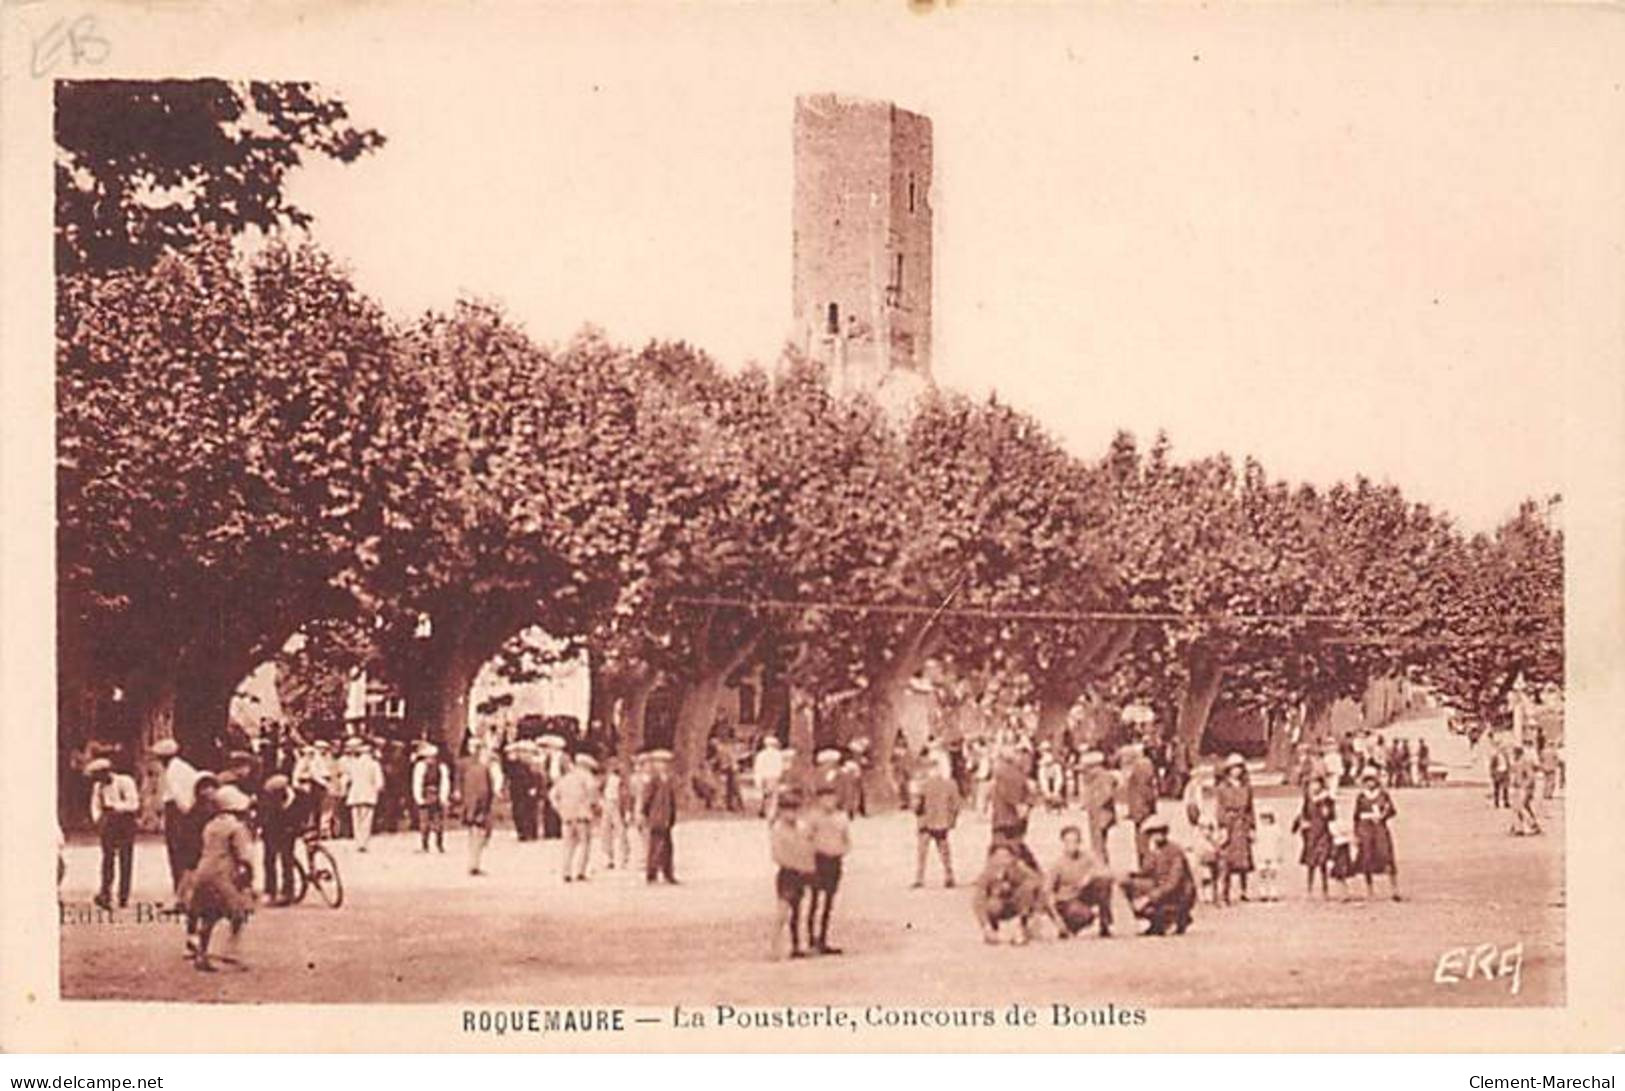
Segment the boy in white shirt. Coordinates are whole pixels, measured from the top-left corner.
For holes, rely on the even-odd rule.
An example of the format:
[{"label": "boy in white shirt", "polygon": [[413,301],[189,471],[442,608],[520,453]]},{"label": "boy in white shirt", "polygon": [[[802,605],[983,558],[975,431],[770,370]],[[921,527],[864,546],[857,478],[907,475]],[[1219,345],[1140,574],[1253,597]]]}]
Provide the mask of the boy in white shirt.
[{"label": "boy in white shirt", "polygon": [[1282,830],[1276,822],[1274,813],[1260,810],[1253,848],[1257,872],[1257,891],[1261,901],[1280,901],[1280,875],[1284,860],[1285,841]]}]

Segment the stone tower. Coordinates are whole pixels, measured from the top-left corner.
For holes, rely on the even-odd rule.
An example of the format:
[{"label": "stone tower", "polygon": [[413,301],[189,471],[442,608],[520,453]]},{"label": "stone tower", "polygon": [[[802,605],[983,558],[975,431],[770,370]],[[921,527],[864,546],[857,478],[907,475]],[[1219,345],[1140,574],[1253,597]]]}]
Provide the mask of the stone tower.
[{"label": "stone tower", "polygon": [[932,128],[930,120],[887,103],[821,94],[797,98],[794,123],[793,271],[793,338],[809,356],[829,363],[840,388],[876,391],[893,384],[914,385],[930,381],[932,339]]}]

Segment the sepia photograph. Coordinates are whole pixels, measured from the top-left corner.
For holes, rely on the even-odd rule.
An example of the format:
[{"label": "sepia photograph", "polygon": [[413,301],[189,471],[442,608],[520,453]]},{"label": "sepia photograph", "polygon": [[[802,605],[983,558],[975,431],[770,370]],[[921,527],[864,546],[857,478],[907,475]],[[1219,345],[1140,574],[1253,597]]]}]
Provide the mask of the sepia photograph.
[{"label": "sepia photograph", "polygon": [[55,987],[89,1019],[104,1005],[453,1007],[463,1033],[541,1018],[549,1031],[769,1031],[948,1034],[1033,1019],[1051,1035],[1139,1027],[1172,1009],[1565,1009],[1572,996],[1570,868],[1588,835],[1571,805],[1585,760],[1567,633],[1577,432],[1565,376],[1618,373],[1618,299],[1592,335],[1575,318],[1604,203],[1623,152],[1619,111],[1577,109],[1602,49],[1502,65],[1518,21],[1370,9],[1120,11],[1044,9],[583,8],[361,8],[267,26],[252,49],[226,34],[135,59],[121,14],[34,22],[31,75],[50,138],[28,169],[51,178],[50,270],[38,283],[53,335],[49,445],[50,617],[27,636],[56,704],[36,785],[55,822]]}]

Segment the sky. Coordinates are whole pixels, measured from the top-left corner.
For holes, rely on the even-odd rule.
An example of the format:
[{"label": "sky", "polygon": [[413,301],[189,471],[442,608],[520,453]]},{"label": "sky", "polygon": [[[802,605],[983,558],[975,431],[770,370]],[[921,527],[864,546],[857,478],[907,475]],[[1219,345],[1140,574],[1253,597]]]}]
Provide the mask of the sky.
[{"label": "sky", "polygon": [[1177,455],[1256,455],[1275,476],[1325,483],[1363,473],[1452,512],[1470,530],[1490,528],[1527,496],[1562,491],[1568,446],[1563,388],[1575,370],[1617,365],[1617,344],[1586,314],[1602,290],[1600,238],[1620,238],[1619,91],[1600,51],[1561,34],[1562,12],[1522,33],[1515,13],[1481,9],[1120,10],[1109,14],[1038,9],[678,8],[648,5],[607,13],[574,8],[389,22],[365,5],[327,23],[331,48],[311,49],[308,27],[258,39],[263,56],[290,58],[275,74],[315,76],[389,140],[381,151],[353,165],[312,164],[292,179],[291,196],[316,216],[315,234],[391,312],[406,317],[468,295],[501,302],[541,341],[562,340],[589,321],[624,342],[684,338],[730,365],[775,359],[790,329],[791,115],[796,94],[829,91],[887,99],[931,117],[935,125],[935,373],[938,383],[979,396],[989,391],[1036,416],[1079,456],[1098,456],[1116,430],[1170,434]]}]

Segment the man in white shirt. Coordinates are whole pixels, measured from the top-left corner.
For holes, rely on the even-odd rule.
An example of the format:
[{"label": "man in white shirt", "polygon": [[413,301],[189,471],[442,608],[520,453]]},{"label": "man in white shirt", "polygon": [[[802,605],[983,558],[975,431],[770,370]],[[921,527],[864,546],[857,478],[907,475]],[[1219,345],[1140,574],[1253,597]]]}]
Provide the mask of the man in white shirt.
[{"label": "man in white shirt", "polygon": [[96,905],[104,909],[112,909],[111,899],[115,870],[118,875],[118,905],[122,908],[128,905],[131,889],[136,818],[140,808],[140,796],[133,777],[114,768],[107,758],[97,758],[88,763],[85,771],[91,778],[90,815],[100,837],[101,851],[100,889],[94,900]]},{"label": "man in white shirt", "polygon": [[784,771],[785,762],[779,738],[769,734],[764,740],[762,748],[755,756],[753,763],[753,778],[760,795],[760,812],[763,816],[771,818],[774,811],[779,787]]},{"label": "man in white shirt", "polygon": [[599,816],[600,799],[596,773],[596,761],[590,754],[577,754],[569,770],[550,788],[550,801],[561,817],[564,838],[563,877],[565,882],[587,880],[593,826]]},{"label": "man in white shirt", "polygon": [[357,738],[345,748],[350,751],[346,772],[346,805],[349,809],[353,834],[359,852],[366,852],[370,841],[375,810],[383,783],[383,769],[371,749]]},{"label": "man in white shirt", "polygon": [[163,766],[161,781],[161,798],[166,847],[173,887],[178,890],[182,875],[196,866],[200,849],[200,832],[192,818],[196,797],[198,770],[179,755],[179,746],[172,737],[156,742],[151,751]]},{"label": "man in white shirt", "polygon": [[630,867],[630,845],[629,828],[633,797],[629,789],[627,778],[622,775],[620,759],[612,759],[608,764],[601,788],[603,823],[602,840],[605,850],[607,867],[612,870],[618,865],[624,869]]},{"label": "man in white shirt", "polygon": [[444,853],[444,812],[451,795],[451,779],[448,764],[440,759],[438,749],[434,744],[425,741],[418,745],[412,772],[412,799],[418,815],[422,852],[428,852],[432,833],[438,852]]}]

